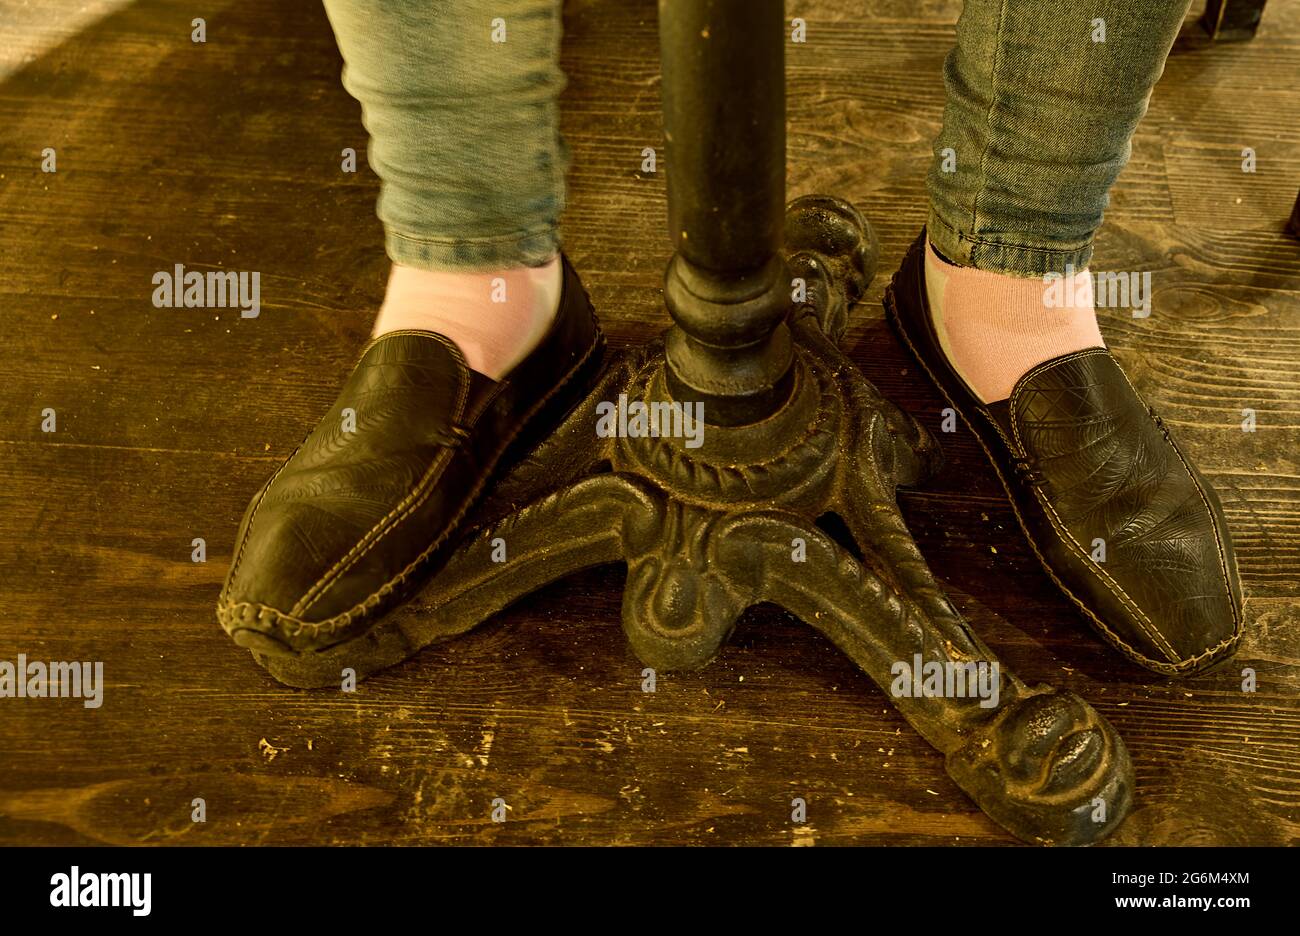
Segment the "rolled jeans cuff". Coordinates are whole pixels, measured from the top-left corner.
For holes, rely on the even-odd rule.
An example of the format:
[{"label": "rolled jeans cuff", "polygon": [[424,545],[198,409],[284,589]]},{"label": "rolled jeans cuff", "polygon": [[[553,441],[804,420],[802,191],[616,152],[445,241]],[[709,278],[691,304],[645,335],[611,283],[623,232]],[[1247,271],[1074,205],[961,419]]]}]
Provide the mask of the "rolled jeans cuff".
[{"label": "rolled jeans cuff", "polygon": [[389,229],[385,233],[387,255],[396,264],[426,270],[487,270],[521,266],[539,267],[550,261],[560,250],[558,231],[550,224],[524,231],[495,237],[463,239],[441,239],[409,235]]},{"label": "rolled jeans cuff", "polygon": [[1092,239],[1079,246],[1068,248],[1048,248],[1002,243],[965,234],[942,218],[935,207],[930,207],[927,223],[927,237],[937,252],[954,264],[1016,276],[1039,277],[1052,273],[1064,275],[1070,267],[1076,272],[1087,268],[1093,253]]}]

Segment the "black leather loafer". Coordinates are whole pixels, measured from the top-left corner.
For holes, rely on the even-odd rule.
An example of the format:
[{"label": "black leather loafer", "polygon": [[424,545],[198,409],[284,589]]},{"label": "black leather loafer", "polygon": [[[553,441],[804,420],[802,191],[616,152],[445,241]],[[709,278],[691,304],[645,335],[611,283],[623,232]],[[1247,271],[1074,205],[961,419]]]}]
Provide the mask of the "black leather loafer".
[{"label": "black leather loafer", "polygon": [[332,408],[251,502],[237,535],[235,556],[217,605],[218,621],[236,643],[260,653],[280,655],[322,650],[363,635],[385,612],[412,595],[443,562],[459,525],[503,461],[543,438],[586,389],[598,366],[604,341],[582,283],[565,258],[559,314],[539,345],[499,383],[469,369],[454,342],[430,331],[397,331],[370,341]]},{"label": "black leather loafer", "polygon": [[1000,477],[1025,534],[1048,573],[1103,638],[1128,658],[1156,672],[1175,676],[1200,671],[1232,655],[1242,633],[1242,594],[1230,537],[1218,498],[1180,449],[1159,417],[1143,402],[1109,352],[1099,347],[1065,355],[1038,365],[1020,379],[1008,400],[984,405],[947,363],[931,324],[924,277],[925,234],[923,230],[886,292],[885,307],[892,325],[951,406],[974,432]]}]

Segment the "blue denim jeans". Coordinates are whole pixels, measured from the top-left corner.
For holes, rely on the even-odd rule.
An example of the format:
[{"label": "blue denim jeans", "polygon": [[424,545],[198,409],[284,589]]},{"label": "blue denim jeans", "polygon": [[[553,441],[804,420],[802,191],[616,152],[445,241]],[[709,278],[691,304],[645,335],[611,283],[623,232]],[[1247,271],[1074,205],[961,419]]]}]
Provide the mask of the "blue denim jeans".
[{"label": "blue denim jeans", "polygon": [[1190,4],[1183,0],[966,0],[957,28],[957,42],[945,61],[946,107],[928,179],[931,202],[927,232],[936,249],[954,263],[1018,275],[1037,276],[1086,268],[1110,189],[1131,154],[1130,142]]},{"label": "blue denim jeans", "polygon": [[[369,162],[382,181],[378,212],[386,231],[387,250],[393,262],[428,269],[479,269],[544,263],[559,249],[558,224],[564,205],[568,152],[558,130],[558,99],[565,83],[558,61],[562,29],[560,0],[323,0],[345,62],[344,85],[360,102],[370,139]],[[939,252],[956,263],[1028,277],[1086,267],[1111,186],[1130,155],[1130,142],[1191,0],[966,0],[944,71],[947,101],[929,176],[929,236]]]},{"label": "blue denim jeans", "polygon": [[566,82],[558,64],[562,26],[560,0],[323,0],[344,61],[343,86],[360,102],[369,138],[368,161],[382,182],[377,211],[384,227],[387,253],[395,263],[423,269],[491,269],[515,265],[540,266],[559,251],[558,224],[563,209],[568,152],[559,134],[558,99]]}]

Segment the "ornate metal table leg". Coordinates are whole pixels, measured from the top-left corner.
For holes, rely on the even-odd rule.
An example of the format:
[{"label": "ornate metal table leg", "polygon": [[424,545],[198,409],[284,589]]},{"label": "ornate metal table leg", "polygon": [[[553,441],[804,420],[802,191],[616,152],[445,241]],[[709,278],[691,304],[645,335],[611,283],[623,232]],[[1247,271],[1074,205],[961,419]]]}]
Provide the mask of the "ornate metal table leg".
[{"label": "ornate metal table leg", "polygon": [[[1046,687],[1028,688],[1002,667],[940,590],[897,510],[895,488],[921,480],[938,461],[937,445],[919,425],[879,395],[837,348],[851,306],[872,278],[878,251],[869,225],[851,205],[823,195],[799,198],[783,211],[782,6],[774,0],[661,0],[666,122],[670,144],[670,212],[677,252],[669,266],[665,296],[675,324],[663,341],[627,352],[608,364],[595,388],[548,440],[521,461],[477,510],[456,552],[422,595],[363,638],[302,657],[257,657],[277,679],[296,686],[337,685],[344,667],[362,675],[403,660],[430,642],[460,634],[539,586],[595,564],[627,562],[622,625],[643,662],[663,670],[698,668],[711,661],[747,607],[773,601],[822,632],[886,692],[917,731],[945,755],[948,774],[993,818],[1025,841],[1068,845],[1095,842],[1121,821],[1131,803],[1133,772],[1121,738],[1082,698]],[[699,443],[668,435],[597,436],[598,408],[621,397],[647,405],[704,401],[707,424]],[[899,692],[901,674],[931,670],[983,681],[981,691]],[[839,515],[854,542],[841,544],[818,525],[826,514]],[[713,130],[701,122],[707,114],[721,117]]]},{"label": "ornate metal table leg", "polygon": [[1208,0],[1205,10],[1200,20],[1200,24],[1213,40],[1239,41],[1253,39],[1258,29],[1267,0]]}]

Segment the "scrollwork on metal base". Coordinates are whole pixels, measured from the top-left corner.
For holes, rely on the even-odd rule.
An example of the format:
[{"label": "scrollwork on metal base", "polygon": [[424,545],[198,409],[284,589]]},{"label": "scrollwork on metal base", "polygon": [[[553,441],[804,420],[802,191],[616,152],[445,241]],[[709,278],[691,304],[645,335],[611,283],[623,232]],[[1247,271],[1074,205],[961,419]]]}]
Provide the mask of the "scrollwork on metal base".
[{"label": "scrollwork on metal base", "polygon": [[[621,561],[628,565],[622,612],[624,630],[639,659],[658,670],[694,670],[712,660],[746,609],[763,601],[780,605],[825,635],[880,687],[890,692],[900,662],[971,672],[983,665],[998,682],[993,695],[890,694],[913,728],[945,755],[948,774],[987,814],[1023,840],[1047,844],[1084,844],[1099,840],[1122,820],[1131,802],[1133,771],[1121,737],[1085,701],[1070,692],[1027,687],[1001,666],[943,593],[908,532],[896,503],[895,488],[921,480],[937,465],[938,447],[923,428],[878,393],[837,348],[850,304],[861,295],[874,270],[876,249],[868,225],[851,205],[815,195],[790,204],[785,233],[788,265],[803,281],[807,300],[791,307],[790,324],[795,340],[795,383],[789,403],[763,423],[731,428],[708,426],[697,449],[674,437],[598,438],[594,432],[600,403],[617,400],[667,401],[662,342],[625,352],[608,364],[594,389],[549,439],[518,464],[476,511],[470,534],[422,594],[361,638],[324,652],[294,658],[257,656],[276,678],[295,686],[337,685],[344,666],[361,676],[401,661],[432,642],[461,634],[541,586],[586,568]],[[828,514],[838,515],[853,542],[841,543],[817,523]],[[493,549],[504,541],[509,561],[493,561]]]}]

